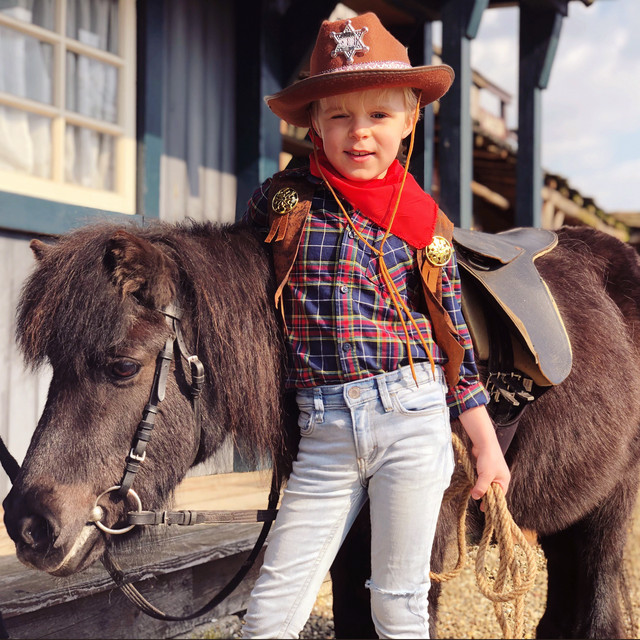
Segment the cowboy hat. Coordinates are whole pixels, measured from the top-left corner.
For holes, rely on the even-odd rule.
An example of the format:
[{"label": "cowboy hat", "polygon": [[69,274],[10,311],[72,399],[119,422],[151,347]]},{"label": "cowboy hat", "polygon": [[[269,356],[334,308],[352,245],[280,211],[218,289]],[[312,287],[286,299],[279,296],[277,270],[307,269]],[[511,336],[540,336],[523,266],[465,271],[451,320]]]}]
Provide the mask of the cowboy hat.
[{"label": "cowboy hat", "polygon": [[442,97],[453,83],[454,71],[447,65],[436,65],[412,67],[406,49],[382,24],[374,13],[366,13],[348,20],[323,21],[311,57],[309,76],[272,95],[265,98],[267,105],[279,117],[291,124],[300,127],[309,127],[309,107],[311,103],[325,97],[357,91],[398,87],[408,87],[422,92],[420,103],[422,107]]}]

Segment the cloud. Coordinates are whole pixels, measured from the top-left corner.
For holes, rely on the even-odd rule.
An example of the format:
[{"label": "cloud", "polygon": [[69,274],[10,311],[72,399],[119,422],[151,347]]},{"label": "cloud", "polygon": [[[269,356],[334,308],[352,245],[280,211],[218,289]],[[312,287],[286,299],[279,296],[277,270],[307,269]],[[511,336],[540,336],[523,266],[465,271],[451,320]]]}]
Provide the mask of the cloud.
[{"label": "cloud", "polygon": [[[600,0],[588,7],[578,2],[569,2],[569,16],[564,19],[548,87],[543,93],[542,161],[545,169],[565,176],[571,184],[593,198],[606,210],[640,210],[640,41],[635,32],[640,24],[640,2],[636,0]],[[512,8],[485,10],[478,36],[472,43],[472,65],[515,97],[507,117],[509,126],[517,126],[518,26],[518,9]]]}]

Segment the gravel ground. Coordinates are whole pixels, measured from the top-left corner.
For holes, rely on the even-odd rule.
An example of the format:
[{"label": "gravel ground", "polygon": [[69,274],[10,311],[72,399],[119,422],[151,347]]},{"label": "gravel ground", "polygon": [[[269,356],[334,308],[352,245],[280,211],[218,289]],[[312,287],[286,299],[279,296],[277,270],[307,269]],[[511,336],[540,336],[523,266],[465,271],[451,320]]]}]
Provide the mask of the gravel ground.
[{"label": "gravel ground", "polygon": [[[503,637],[494,613],[492,604],[479,592],[475,583],[474,565],[476,549],[470,548],[466,566],[460,575],[443,587],[438,625],[438,636],[445,639],[464,638],[477,639]],[[627,585],[630,593],[631,617],[627,619],[629,638],[640,638],[640,501],[636,508],[633,525],[630,530],[625,562]],[[541,550],[537,547],[538,573],[534,585],[525,598],[525,638],[534,638],[536,625],[543,613],[546,596],[546,563]],[[334,635],[331,607],[331,597],[330,582],[325,582],[311,616],[300,637],[311,639],[333,639]],[[210,625],[207,629],[194,632],[189,638],[240,638],[241,620],[238,616],[229,616]],[[489,556],[489,563],[497,559]]]}]

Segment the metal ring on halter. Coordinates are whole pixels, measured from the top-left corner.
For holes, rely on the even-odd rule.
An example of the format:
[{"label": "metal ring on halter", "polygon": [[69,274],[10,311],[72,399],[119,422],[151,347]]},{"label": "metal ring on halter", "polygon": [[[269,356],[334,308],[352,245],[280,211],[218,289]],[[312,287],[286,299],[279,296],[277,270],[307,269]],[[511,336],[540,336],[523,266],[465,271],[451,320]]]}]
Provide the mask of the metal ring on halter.
[{"label": "metal ring on halter", "polygon": [[[114,529],[107,527],[100,522],[100,520],[104,514],[104,510],[98,504],[99,500],[108,493],[119,490],[122,485],[115,485],[105,491],[98,496],[94,504],[91,515],[91,521],[101,530],[106,533],[113,534],[123,534],[133,529],[137,525],[132,525],[119,529]],[[137,493],[133,489],[129,489],[127,496],[132,495],[136,502],[138,507],[137,512],[142,512],[142,503]]]}]

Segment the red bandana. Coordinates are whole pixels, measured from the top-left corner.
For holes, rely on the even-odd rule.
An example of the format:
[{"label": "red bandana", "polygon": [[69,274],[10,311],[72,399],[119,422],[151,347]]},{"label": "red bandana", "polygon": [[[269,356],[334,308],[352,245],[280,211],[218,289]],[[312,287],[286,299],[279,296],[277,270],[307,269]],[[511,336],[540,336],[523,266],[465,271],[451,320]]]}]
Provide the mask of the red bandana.
[{"label": "red bandana", "polygon": [[[310,168],[312,175],[320,178],[324,177],[348,202],[365,216],[384,229],[388,229],[391,216],[397,200],[404,172],[403,168],[397,160],[392,163],[384,178],[365,181],[356,181],[345,178],[334,169],[316,138],[316,143],[319,147],[317,153],[322,175],[319,170],[313,152],[310,156]],[[424,192],[412,176],[408,174],[403,188],[399,206],[392,225],[391,233],[404,240],[414,248],[421,249],[430,244],[432,240],[436,222],[438,207],[433,198]]]}]

